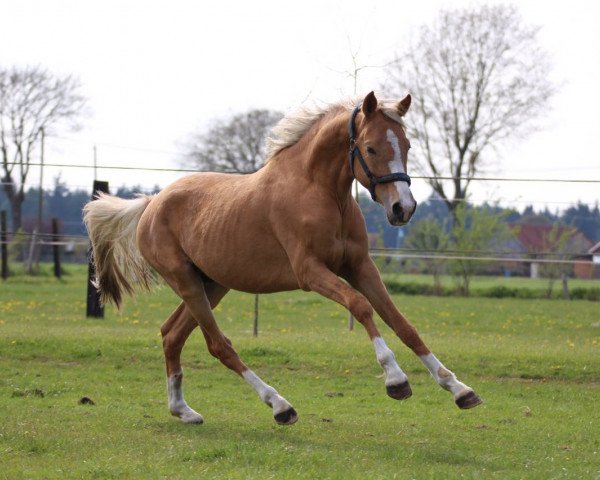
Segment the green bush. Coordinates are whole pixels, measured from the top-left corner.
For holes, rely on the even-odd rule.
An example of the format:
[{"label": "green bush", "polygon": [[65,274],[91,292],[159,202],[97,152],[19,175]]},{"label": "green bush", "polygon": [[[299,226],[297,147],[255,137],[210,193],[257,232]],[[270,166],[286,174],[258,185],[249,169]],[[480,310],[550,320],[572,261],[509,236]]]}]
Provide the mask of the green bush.
[{"label": "green bush", "polygon": [[489,288],[483,289],[474,289],[473,292],[474,296],[479,296],[493,298],[512,298],[516,297],[518,293],[518,289],[509,287],[502,285],[498,285]]},{"label": "green bush", "polygon": [[433,287],[430,285],[420,283],[412,282],[401,282],[394,280],[387,280],[385,283],[387,288],[390,293],[398,294],[417,295],[433,295]]},{"label": "green bush", "polygon": [[580,288],[574,288],[570,291],[570,295],[572,299],[577,299],[595,301],[600,301],[600,288],[584,288],[578,287]]},{"label": "green bush", "polygon": [[[541,299],[547,298],[545,290],[522,287],[510,287],[503,285],[498,285],[492,287],[471,289],[470,296],[475,297],[498,298]],[[441,291],[436,292],[432,285],[418,282],[403,282],[392,279],[386,279],[385,284],[389,292],[393,294],[418,295],[433,296],[460,296],[460,292],[456,289],[446,287],[442,287]],[[600,301],[600,288],[593,287],[589,288],[578,287],[570,290],[570,297],[574,300],[579,300]],[[551,298],[556,299],[562,299],[562,292],[556,291]]]}]

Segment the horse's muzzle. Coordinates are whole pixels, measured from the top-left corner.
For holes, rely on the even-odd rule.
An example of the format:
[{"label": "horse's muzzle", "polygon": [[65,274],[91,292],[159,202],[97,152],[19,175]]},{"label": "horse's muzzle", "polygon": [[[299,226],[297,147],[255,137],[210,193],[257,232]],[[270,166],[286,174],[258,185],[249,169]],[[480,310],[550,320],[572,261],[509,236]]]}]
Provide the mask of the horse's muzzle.
[{"label": "horse's muzzle", "polygon": [[388,213],[387,218],[391,225],[397,226],[401,226],[407,224],[416,210],[416,201],[411,208],[406,208],[402,206],[400,202],[395,202],[392,207],[392,211]]}]

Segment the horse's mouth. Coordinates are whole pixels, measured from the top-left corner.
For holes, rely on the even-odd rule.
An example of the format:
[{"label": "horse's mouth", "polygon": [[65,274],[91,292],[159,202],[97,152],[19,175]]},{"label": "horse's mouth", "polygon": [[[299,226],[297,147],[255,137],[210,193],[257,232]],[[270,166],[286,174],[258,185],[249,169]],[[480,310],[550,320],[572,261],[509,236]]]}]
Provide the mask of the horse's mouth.
[{"label": "horse's mouth", "polygon": [[399,227],[406,225],[409,221],[410,220],[405,221],[396,217],[391,218],[389,217],[388,216],[388,220],[391,225]]}]

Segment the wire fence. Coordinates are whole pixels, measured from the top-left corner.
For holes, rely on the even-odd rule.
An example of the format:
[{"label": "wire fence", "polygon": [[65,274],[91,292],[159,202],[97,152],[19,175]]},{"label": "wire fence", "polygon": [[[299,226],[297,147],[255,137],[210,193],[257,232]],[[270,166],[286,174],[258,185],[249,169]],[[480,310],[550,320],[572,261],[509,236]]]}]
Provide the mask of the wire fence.
[{"label": "wire fence", "polygon": [[[539,183],[567,183],[600,184],[600,179],[555,178],[525,177],[502,177],[480,176],[473,177],[463,176],[437,176],[411,175],[411,179],[430,180],[464,180],[490,182],[516,182]],[[130,165],[107,165],[105,164],[99,165],[60,163],[45,163],[31,162],[27,164],[31,167],[45,167],[68,168],[87,169],[110,170],[138,171],[157,172],[188,173],[196,173],[201,172],[201,170],[190,168],[152,167],[142,167]],[[19,165],[19,162],[7,162],[7,165]]]},{"label": "wire fence", "polygon": [[[541,251],[522,254],[514,251],[468,250],[454,250],[450,249],[442,250],[420,250],[408,248],[375,248],[369,250],[370,256],[375,258],[380,257],[398,260],[468,261],[531,264],[529,263],[551,264],[592,265],[596,264],[592,255],[585,255],[581,253],[547,252]],[[85,235],[69,235],[20,232],[15,235],[13,231],[5,233],[9,240],[4,241],[0,240],[0,244],[11,245],[16,237],[32,241],[41,246],[56,246],[67,247],[71,250],[77,247],[89,248],[89,237]]]},{"label": "wire fence", "polygon": [[[593,259],[581,259],[581,253],[577,254],[573,253],[569,254],[553,252],[535,252],[535,258],[530,254],[517,254],[513,251],[495,251],[485,250],[459,251],[450,249],[433,251],[408,249],[409,248],[382,249],[371,249],[370,254],[374,257],[385,257],[397,259],[430,260],[465,260],[495,262],[547,263],[564,264],[593,264]],[[467,177],[412,175],[412,179],[425,180],[465,180],[485,182],[555,183],[560,184],[600,184],[600,179],[594,178],[551,178],[529,177],[499,177],[489,176]],[[157,167],[142,167],[130,165],[84,164],[62,163],[45,163],[29,162],[29,167],[42,167],[127,171],[183,173],[198,173],[199,169],[187,168]],[[19,237],[23,239],[34,238],[39,245],[72,247],[89,245],[89,238],[85,235],[54,235],[46,233],[12,232],[4,232],[8,239],[0,243],[11,243],[11,239]],[[117,148],[124,148],[143,151],[157,152],[151,149],[108,145]],[[552,200],[544,203],[559,204],[574,204],[574,202],[567,202]],[[433,197],[429,200],[444,202],[442,198]],[[40,188],[39,184],[28,183],[29,187]],[[514,203],[527,203],[526,200],[513,200]],[[174,154],[177,152],[170,152],[160,151],[161,154]],[[18,162],[8,162],[8,165],[18,165]],[[0,182],[0,185],[5,185],[9,182]],[[583,202],[576,202],[579,204],[590,205]]]}]

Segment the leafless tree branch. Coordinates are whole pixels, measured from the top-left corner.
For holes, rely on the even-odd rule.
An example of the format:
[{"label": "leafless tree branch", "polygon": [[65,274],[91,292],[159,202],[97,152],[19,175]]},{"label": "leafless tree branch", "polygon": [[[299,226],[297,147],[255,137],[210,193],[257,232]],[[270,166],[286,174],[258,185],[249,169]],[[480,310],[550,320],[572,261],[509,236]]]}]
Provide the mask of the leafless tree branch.
[{"label": "leafless tree branch", "polygon": [[238,114],[227,120],[215,120],[207,131],[192,133],[184,146],[187,154],[182,163],[204,171],[217,171],[229,173],[252,173],[261,168],[265,159],[265,139],[272,126],[282,118],[282,113],[267,110],[254,109],[244,113]]},{"label": "leafless tree branch", "polygon": [[71,76],[57,76],[40,67],[8,68],[0,68],[0,132],[1,178],[4,190],[11,205],[14,232],[21,227],[21,207],[25,197],[24,186],[29,173],[32,158],[39,149],[43,130],[46,137],[51,136],[62,129],[73,129],[78,127],[80,118],[86,111],[86,99],[79,93],[80,82]]},{"label": "leafless tree branch", "polygon": [[[486,151],[510,137],[524,137],[538,127],[536,121],[548,108],[548,102],[556,89],[549,79],[550,65],[548,54],[542,50],[537,41],[538,28],[525,25],[515,7],[499,5],[443,11],[432,26],[423,26],[407,49],[386,68],[387,78],[383,88],[395,96],[402,96],[408,88],[414,99],[408,129],[415,146],[413,153],[420,174],[435,177],[429,182],[433,189],[443,198],[451,212],[466,198],[471,179],[485,169]],[[440,176],[461,177],[448,182],[435,178]]]}]

